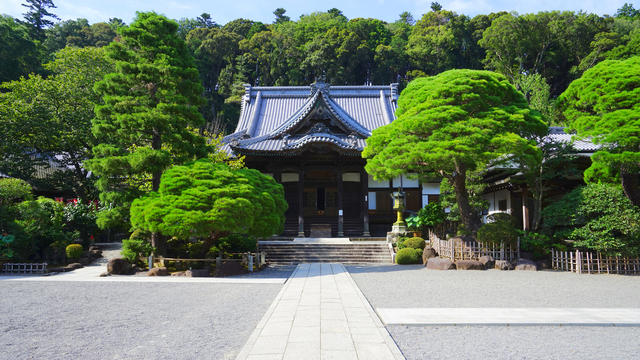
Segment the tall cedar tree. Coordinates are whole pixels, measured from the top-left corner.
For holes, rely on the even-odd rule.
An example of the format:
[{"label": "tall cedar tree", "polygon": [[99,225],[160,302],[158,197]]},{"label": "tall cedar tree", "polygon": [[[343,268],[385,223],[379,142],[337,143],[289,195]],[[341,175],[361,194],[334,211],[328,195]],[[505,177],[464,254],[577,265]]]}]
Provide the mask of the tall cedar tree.
[{"label": "tall cedar tree", "polygon": [[633,57],[624,61],[610,60],[602,62],[584,73],[580,79],[574,81],[559,99],[560,106],[569,123],[570,128],[575,129],[580,137],[590,137],[593,142],[603,147],[592,156],[592,165],[585,173],[585,181],[594,183],[614,179],[621,182],[625,194],[635,206],[640,206],[640,180],[638,176],[640,169],[640,57]]},{"label": "tall cedar tree", "polygon": [[202,237],[204,241],[197,258],[204,258],[211,247],[221,238],[233,233],[245,234],[260,237],[269,237],[283,231],[285,217],[284,212],[289,208],[284,198],[284,188],[270,177],[252,169],[233,169],[225,164],[217,164],[207,159],[201,159],[183,166],[176,166],[167,171],[162,177],[160,189],[134,201],[131,210],[132,223],[134,227],[152,232],[158,232],[183,239],[194,237]]},{"label": "tall cedar tree", "polygon": [[526,148],[530,151],[536,151],[534,145],[526,139],[535,133],[544,134],[547,129],[539,113],[530,109],[522,94],[513,87],[504,76],[489,71],[451,70],[433,77],[416,79],[401,93],[397,114],[398,118],[391,124],[374,130],[363,152],[363,157],[367,159],[366,170],[377,179],[390,179],[406,173],[418,173],[422,179],[442,178],[449,182],[454,188],[461,219],[468,231],[475,232],[480,226],[479,217],[472,211],[465,182],[469,173],[479,166],[517,149]]},{"label": "tall cedar tree", "polygon": [[[153,12],[139,12],[131,26],[119,28],[120,40],[106,47],[107,55],[116,61],[116,72],[106,76],[104,80],[96,83],[94,90],[103,96],[105,104],[95,108],[96,117],[93,121],[93,132],[98,137],[107,137],[108,141],[93,148],[95,158],[87,162],[86,166],[100,177],[97,185],[101,192],[101,201],[117,206],[109,212],[105,212],[100,222],[102,226],[107,226],[112,219],[127,215],[126,207],[136,198],[149,191],[158,191],[162,173],[172,165],[206,156],[207,149],[205,139],[188,130],[189,126],[200,127],[204,121],[198,109],[203,103],[202,95],[203,90],[195,64],[184,41],[177,36],[178,23]],[[153,244],[160,252],[164,251],[162,239],[155,233]]]},{"label": "tall cedar tree", "polygon": [[26,0],[26,4],[21,4],[29,10],[24,14],[26,23],[31,26],[32,38],[41,42],[42,42],[46,39],[45,28],[54,25],[53,21],[46,19],[48,17],[53,19],[60,20],[58,16],[49,12],[47,8],[58,8],[53,4],[52,0]]}]

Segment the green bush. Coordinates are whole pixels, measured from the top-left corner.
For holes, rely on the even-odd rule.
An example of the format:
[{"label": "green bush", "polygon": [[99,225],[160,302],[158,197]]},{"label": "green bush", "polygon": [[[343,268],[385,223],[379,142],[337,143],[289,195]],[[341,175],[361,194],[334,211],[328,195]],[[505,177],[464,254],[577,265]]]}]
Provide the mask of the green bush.
[{"label": "green bush", "polygon": [[123,244],[121,253],[122,257],[132,263],[137,263],[140,256],[147,257],[152,254],[155,250],[155,248],[151,246],[151,244],[145,240],[131,239],[127,240],[123,240]]},{"label": "green bush", "polygon": [[505,222],[509,224],[514,228],[518,228],[520,225],[518,221],[515,217],[510,214],[501,212],[496,212],[498,213],[494,213],[487,216],[487,221],[488,223],[499,222]]},{"label": "green bush", "polygon": [[67,246],[65,250],[67,257],[68,258],[73,259],[77,259],[81,257],[82,255],[83,249],[82,245],[78,244],[72,244]]},{"label": "green bush", "polygon": [[559,201],[548,206],[543,210],[544,226],[551,230],[556,239],[574,240],[574,246],[598,251],[610,256],[624,256],[635,257],[640,255],[640,210],[631,203],[619,186],[613,186],[605,184],[591,184],[572,191]]},{"label": "green bush", "polygon": [[424,239],[420,237],[412,237],[404,242],[404,247],[407,248],[419,249],[423,250],[425,248],[426,244]]},{"label": "green bush", "polygon": [[423,253],[423,249],[418,248],[417,250],[416,248],[416,251],[420,259],[422,258]]},{"label": "green bush", "polygon": [[417,264],[421,263],[422,259],[421,255],[419,255],[416,249],[410,248],[404,248],[399,250],[396,256],[396,264]]},{"label": "green bush", "polygon": [[505,245],[510,244],[516,244],[519,233],[509,222],[501,221],[495,221],[497,222],[487,223],[481,226],[477,233],[477,237],[479,241],[484,243],[499,244],[504,241]]},{"label": "green bush", "polygon": [[395,245],[396,245],[398,250],[402,249],[406,247],[405,242],[410,238],[404,237],[400,237],[396,243]]}]

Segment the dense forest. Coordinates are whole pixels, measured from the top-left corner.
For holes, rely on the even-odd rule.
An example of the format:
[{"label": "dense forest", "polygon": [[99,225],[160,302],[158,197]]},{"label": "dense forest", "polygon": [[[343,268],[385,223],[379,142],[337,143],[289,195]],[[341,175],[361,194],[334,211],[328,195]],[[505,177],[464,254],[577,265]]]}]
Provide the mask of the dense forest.
[{"label": "dense forest", "polygon": [[[640,53],[640,12],[627,3],[612,16],[568,11],[556,11],[522,14],[506,11],[471,17],[446,10],[437,3],[432,3],[431,11],[416,20],[412,14],[404,11],[394,23],[388,23],[377,19],[347,18],[336,8],[304,15],[297,20],[290,19],[283,8],[276,9],[274,23],[268,24],[241,18],[220,25],[210,14],[204,13],[195,19],[183,18],[178,20],[180,37],[185,40],[197,63],[207,101],[202,111],[209,123],[217,122],[217,130],[232,131],[239,112],[239,102],[243,84],[266,86],[286,86],[309,85],[319,76],[324,76],[328,82],[335,85],[399,83],[401,88],[414,78],[434,75],[450,69],[489,69],[508,76],[534,107],[546,114],[549,124],[561,123],[552,101],[586,70],[605,59],[623,59]],[[58,21],[52,0],[28,0],[24,20],[4,15],[0,16],[0,42],[5,45],[0,50],[0,82],[15,80],[33,73],[48,76],[44,64],[54,59],[57,52],[66,47],[101,47],[118,40],[118,27],[128,26],[119,18],[92,24],[85,19]]]}]

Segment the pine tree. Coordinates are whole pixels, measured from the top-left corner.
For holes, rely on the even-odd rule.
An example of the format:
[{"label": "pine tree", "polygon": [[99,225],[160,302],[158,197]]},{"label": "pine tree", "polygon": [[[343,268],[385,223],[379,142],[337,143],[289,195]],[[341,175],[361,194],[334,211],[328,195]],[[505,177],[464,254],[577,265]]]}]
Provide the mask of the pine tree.
[{"label": "pine tree", "polygon": [[31,24],[32,37],[34,40],[45,41],[45,28],[51,26],[55,23],[45,17],[47,17],[58,20],[61,19],[56,15],[51,13],[46,9],[53,8],[58,8],[53,4],[52,0],[26,0],[26,4],[21,5],[30,9],[24,14],[26,23]]}]

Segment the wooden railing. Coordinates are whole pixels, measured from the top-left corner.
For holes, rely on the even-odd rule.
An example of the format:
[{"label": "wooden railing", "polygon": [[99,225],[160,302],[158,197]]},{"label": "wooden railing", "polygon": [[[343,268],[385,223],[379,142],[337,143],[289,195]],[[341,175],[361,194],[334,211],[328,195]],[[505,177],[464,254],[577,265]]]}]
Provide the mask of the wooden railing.
[{"label": "wooden railing", "polygon": [[476,241],[468,242],[449,240],[441,240],[433,231],[429,231],[429,244],[433,247],[440,257],[447,258],[453,261],[460,260],[477,260],[483,256],[491,256],[496,260],[514,260],[520,258],[520,242],[519,238],[516,245],[494,244],[478,242]]},{"label": "wooden railing", "polygon": [[11,274],[44,274],[47,270],[47,263],[4,263],[4,273]]},{"label": "wooden railing", "polygon": [[558,251],[552,248],[551,252],[552,260],[552,268],[557,270],[575,272],[573,273],[602,274],[640,274],[640,259],[636,258],[630,258],[605,256],[598,252],[594,254],[589,252],[582,252],[578,250],[574,251]]}]

